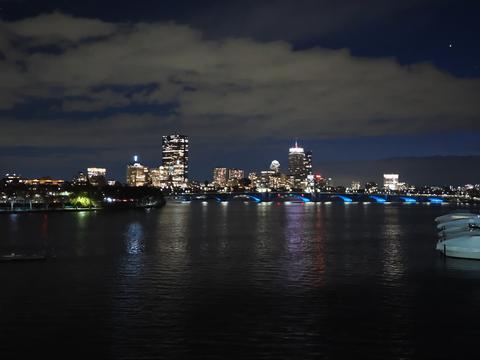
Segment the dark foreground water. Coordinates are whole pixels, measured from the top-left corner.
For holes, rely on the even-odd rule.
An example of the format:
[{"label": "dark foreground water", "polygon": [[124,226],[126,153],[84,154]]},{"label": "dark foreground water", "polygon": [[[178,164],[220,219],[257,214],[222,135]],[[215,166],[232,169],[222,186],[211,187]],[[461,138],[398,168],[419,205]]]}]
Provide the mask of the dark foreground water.
[{"label": "dark foreground water", "polygon": [[447,206],[408,205],[320,204],[261,205],[240,203],[178,204],[170,203],[161,210],[142,211],[0,215],[0,253],[49,251],[57,256],[44,262],[20,263],[0,263],[0,353],[2,359],[51,357],[97,359],[191,358],[294,359],[342,358],[359,359],[440,359],[473,358],[467,355],[472,349],[476,355],[480,336],[480,261],[444,259],[435,252],[434,218],[452,209]]}]

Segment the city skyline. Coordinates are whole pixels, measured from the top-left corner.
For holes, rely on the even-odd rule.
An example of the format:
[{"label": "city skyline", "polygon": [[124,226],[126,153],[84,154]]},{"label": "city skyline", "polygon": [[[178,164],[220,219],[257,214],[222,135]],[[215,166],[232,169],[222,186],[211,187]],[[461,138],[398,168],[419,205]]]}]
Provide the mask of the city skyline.
[{"label": "city skyline", "polygon": [[[145,186],[181,188],[186,186],[188,182],[208,182],[226,187],[231,179],[249,179],[251,174],[259,178],[274,173],[282,174],[288,177],[293,187],[300,188],[312,187],[314,178],[319,177],[326,179],[335,186],[349,187],[356,183],[361,187],[370,182],[381,184],[385,182],[385,174],[397,173],[395,183],[418,186],[460,186],[479,183],[480,171],[476,171],[473,176],[465,181],[439,181],[445,164],[438,164],[438,160],[445,162],[456,158],[441,157],[428,158],[429,163],[435,163],[433,167],[437,170],[440,166],[442,171],[435,171],[437,182],[418,181],[416,177],[412,176],[419,168],[423,168],[422,158],[386,159],[379,167],[369,166],[368,176],[365,172],[365,166],[360,166],[361,170],[357,169],[347,162],[337,162],[336,166],[343,167],[347,175],[343,177],[335,177],[339,172],[329,171],[328,163],[324,169],[319,166],[315,166],[311,150],[306,150],[300,146],[298,140],[293,141],[287,152],[284,148],[281,156],[275,156],[269,165],[265,164],[259,168],[253,168],[249,166],[214,167],[206,170],[210,175],[203,178],[188,177],[188,173],[190,152],[189,147],[190,139],[188,135],[171,134],[161,136],[163,150],[160,158],[152,162],[147,163],[137,154],[131,156],[131,161],[123,164],[123,176],[115,177],[108,168],[90,164],[63,178],[49,174],[27,176],[15,170],[3,172],[7,176],[11,174],[27,179],[54,179],[81,184],[88,182],[94,185],[104,185],[116,183],[120,183],[132,186]],[[398,183],[398,172],[403,174],[402,180],[407,182]],[[280,162],[276,160],[286,157],[287,161]],[[400,160],[399,164],[395,166],[395,160]],[[473,157],[465,158],[471,162]]]},{"label": "city skyline", "polygon": [[[115,178],[123,178],[123,160],[138,152],[147,163],[153,162],[161,151],[160,136],[175,132],[189,134],[193,139],[190,173],[196,178],[207,178],[215,165],[261,169],[296,137],[316,154],[317,164],[411,157],[452,156],[480,156],[479,129],[480,55],[475,43],[479,25],[474,16],[480,9],[479,3],[435,2],[429,0],[398,2],[365,1],[359,7],[355,2],[305,1],[300,4],[285,0],[274,0],[263,4],[248,0],[239,5],[218,2],[168,1],[132,5],[127,1],[83,2],[37,1],[27,7],[25,1],[3,1],[1,13],[1,74],[7,74],[0,88],[0,169],[6,172],[15,170],[28,176],[39,174],[66,177],[79,170],[74,165],[99,162],[99,166],[107,167]],[[420,169],[427,182],[435,182],[429,171]],[[466,172],[470,164],[468,159],[458,158]],[[409,18],[408,28],[400,19]]]}]

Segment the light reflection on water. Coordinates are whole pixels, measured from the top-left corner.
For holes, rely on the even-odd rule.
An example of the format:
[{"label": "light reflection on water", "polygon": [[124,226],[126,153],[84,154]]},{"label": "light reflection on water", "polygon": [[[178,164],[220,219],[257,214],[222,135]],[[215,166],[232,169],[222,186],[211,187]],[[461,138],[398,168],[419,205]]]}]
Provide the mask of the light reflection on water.
[{"label": "light reflection on water", "polygon": [[[7,355],[18,352],[27,341],[35,348],[46,346],[53,349],[63,344],[116,358],[280,358],[351,358],[366,353],[370,359],[403,358],[447,358],[464,354],[480,335],[476,325],[480,317],[480,262],[440,258],[434,249],[436,237],[432,219],[448,210],[443,207],[365,204],[318,204],[313,206],[300,203],[263,205],[239,202],[170,204],[158,211],[95,212],[6,216],[0,218],[0,224],[5,236],[0,239],[0,247],[5,253],[13,246],[27,248],[47,244],[58,249],[57,258],[41,263],[0,265],[2,292],[0,299],[0,350]],[[438,348],[438,339],[449,333],[449,341]]]},{"label": "light reflection on water", "polygon": [[126,242],[126,250],[128,254],[133,255],[137,255],[143,252],[144,248],[143,239],[144,234],[143,233],[143,229],[142,225],[138,222],[133,222],[128,225],[127,230],[125,234]]}]

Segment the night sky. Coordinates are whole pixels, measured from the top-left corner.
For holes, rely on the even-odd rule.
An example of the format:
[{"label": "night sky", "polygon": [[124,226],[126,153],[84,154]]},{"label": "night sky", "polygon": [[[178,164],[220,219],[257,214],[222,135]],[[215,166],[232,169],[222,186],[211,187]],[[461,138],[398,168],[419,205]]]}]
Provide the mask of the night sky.
[{"label": "night sky", "polygon": [[[86,166],[106,166],[111,177],[124,181],[125,165],[135,153],[147,166],[161,165],[161,136],[172,132],[191,136],[191,177],[201,180],[210,177],[214,166],[238,167],[247,170],[262,170],[277,158],[285,171],[288,148],[296,141],[314,152],[314,169],[322,173],[321,164],[328,162],[442,155],[480,155],[480,1],[407,0],[399,1],[372,0],[240,1],[44,1],[0,0],[0,173],[16,172],[28,177],[50,176],[68,179]],[[426,181],[437,183],[443,180],[425,170]]]}]

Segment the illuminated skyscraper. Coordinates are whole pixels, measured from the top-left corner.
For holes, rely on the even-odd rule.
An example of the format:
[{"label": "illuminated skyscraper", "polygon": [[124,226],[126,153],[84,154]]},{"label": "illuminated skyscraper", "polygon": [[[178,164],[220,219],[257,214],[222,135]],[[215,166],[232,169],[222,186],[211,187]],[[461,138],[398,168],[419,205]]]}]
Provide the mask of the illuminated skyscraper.
[{"label": "illuminated skyscraper", "polygon": [[188,180],[188,168],[189,146],[189,141],[188,136],[183,135],[173,134],[174,135],[163,136],[162,141],[162,161],[163,167],[167,170],[169,178],[173,187],[185,187]]},{"label": "illuminated skyscraper", "polygon": [[126,178],[128,186],[137,187],[145,186],[149,184],[149,169],[138,161],[138,157],[134,155],[134,161],[127,165],[127,171]]},{"label": "illuminated skyscraper", "polygon": [[[304,149],[298,146],[297,142],[295,142],[295,146],[289,149],[288,164],[289,175],[291,180],[292,186],[295,189],[301,189],[306,187],[306,179],[308,174],[307,165],[308,161]],[[310,154],[310,165],[311,163],[311,152]]]}]

